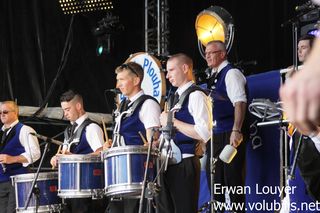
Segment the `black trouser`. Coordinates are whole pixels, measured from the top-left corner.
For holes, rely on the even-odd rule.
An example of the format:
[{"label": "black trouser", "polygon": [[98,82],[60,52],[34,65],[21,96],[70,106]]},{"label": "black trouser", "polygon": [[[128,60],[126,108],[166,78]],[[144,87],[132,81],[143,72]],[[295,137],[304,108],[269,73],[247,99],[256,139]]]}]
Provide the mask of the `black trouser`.
[{"label": "black trouser", "polygon": [[6,181],[8,182],[4,182],[0,183],[0,212],[6,213],[10,213],[15,212],[16,205],[15,198],[15,191],[10,181]]},{"label": "black trouser", "polygon": [[139,199],[122,199],[124,200],[116,201],[110,201],[106,213],[138,213],[139,209]]},{"label": "black trouser", "polygon": [[66,199],[66,204],[67,204],[64,210],[65,213],[93,213],[91,212],[98,213],[103,213],[105,210],[107,206],[107,200],[106,198],[102,199],[93,200],[90,198],[73,198],[71,199]]},{"label": "black trouser", "polygon": [[[236,155],[233,159],[230,164],[226,164],[219,159],[215,165],[214,183],[217,187],[226,186],[230,187],[235,186],[239,186],[243,187],[245,182],[244,176],[245,170],[245,137],[243,141],[237,148],[237,152],[238,151]],[[214,134],[213,138],[213,142],[214,146],[213,149],[214,153],[214,157],[217,158],[225,146],[225,145],[230,144],[230,138],[231,132],[225,132],[227,133]],[[211,190],[210,182],[211,182],[210,164],[211,150],[211,145],[208,141],[207,148],[207,156],[206,171],[209,189]],[[244,205],[245,199],[245,194],[240,194],[234,193],[236,194],[229,194],[232,203],[243,203]],[[220,193],[222,190],[216,190],[217,193],[214,194],[214,199],[221,202],[225,202],[225,197],[224,193]]]},{"label": "black trouser", "polygon": [[198,204],[199,191],[200,175],[200,162],[198,157],[194,156],[195,157],[186,158],[182,160],[182,162],[176,165],[172,165],[168,166],[167,171],[162,175],[160,192],[156,199],[157,203],[157,213],[193,213],[197,212]]},{"label": "black trouser", "polygon": [[300,153],[298,157],[298,164],[300,171],[300,173],[306,184],[309,193],[315,200],[320,201],[320,154],[313,142],[310,138],[307,138],[302,141]]}]

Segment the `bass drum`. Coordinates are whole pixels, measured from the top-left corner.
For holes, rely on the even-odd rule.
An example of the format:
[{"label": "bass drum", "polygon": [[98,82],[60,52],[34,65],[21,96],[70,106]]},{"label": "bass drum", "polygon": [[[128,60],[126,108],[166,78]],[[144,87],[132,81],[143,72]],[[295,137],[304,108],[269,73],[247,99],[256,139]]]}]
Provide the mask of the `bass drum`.
[{"label": "bass drum", "polygon": [[141,52],[140,52],[130,55],[130,56],[125,62],[125,63],[130,62],[135,62],[141,65],[144,70],[144,78],[142,82],[142,89],[144,90],[145,94],[147,94],[155,98],[160,104],[163,109],[164,102],[164,98],[166,94],[166,82],[164,74],[160,61],[155,57],[147,53]]}]

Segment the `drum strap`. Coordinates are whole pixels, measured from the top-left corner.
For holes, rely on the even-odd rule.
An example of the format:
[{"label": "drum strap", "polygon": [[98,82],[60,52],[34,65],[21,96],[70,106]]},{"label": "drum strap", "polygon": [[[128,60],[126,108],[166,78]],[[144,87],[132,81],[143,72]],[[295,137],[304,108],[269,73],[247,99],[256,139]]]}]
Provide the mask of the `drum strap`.
[{"label": "drum strap", "polygon": [[184,103],[186,98],[191,94],[189,93],[191,93],[198,90],[199,91],[201,91],[207,95],[208,95],[206,91],[200,87],[196,85],[192,85],[194,86],[191,86],[186,90],[182,93],[177,104],[180,106],[183,106]]},{"label": "drum strap", "polygon": [[68,127],[65,131],[64,134],[65,138],[67,138],[68,143],[72,142],[74,139],[78,139],[79,143],[80,142],[80,138],[83,131],[85,127],[92,123],[94,123],[93,121],[88,118],[79,126],[79,127],[76,131],[75,133],[70,136],[68,132]]},{"label": "drum strap", "polygon": [[[131,108],[133,113],[134,112],[135,112],[136,109],[143,104],[145,100],[150,99],[154,100],[157,104],[159,102],[153,97],[149,95],[143,95],[141,96],[136,100],[133,103],[129,108]],[[128,114],[124,117],[129,117],[133,114]]]}]

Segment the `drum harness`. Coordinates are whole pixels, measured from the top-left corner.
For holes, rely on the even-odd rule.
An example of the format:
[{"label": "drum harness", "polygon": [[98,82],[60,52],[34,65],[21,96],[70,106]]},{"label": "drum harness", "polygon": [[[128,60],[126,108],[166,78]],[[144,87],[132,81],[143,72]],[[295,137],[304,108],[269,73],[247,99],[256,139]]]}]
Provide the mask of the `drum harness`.
[{"label": "drum harness", "polygon": [[158,103],[156,99],[151,96],[145,94],[141,96],[136,100],[133,103],[128,109],[124,109],[124,111],[122,111],[124,107],[125,101],[123,101],[121,102],[119,107],[116,111],[115,113],[116,119],[116,125],[115,123],[113,142],[111,148],[115,146],[125,146],[125,143],[122,135],[120,135],[120,133],[121,121],[126,118],[131,116],[136,109],[138,107],[142,104],[143,104],[145,100],[150,99],[151,99],[157,102]]},{"label": "drum harness", "polygon": [[193,92],[198,90],[203,92],[207,94],[203,89],[195,85],[193,85],[183,92],[177,101],[177,103],[173,103],[176,102],[172,99],[173,98],[169,99],[169,107],[171,108],[168,113],[168,118],[166,127],[160,129],[161,132],[162,130],[162,138],[159,147],[160,152],[161,150],[161,159],[164,163],[164,171],[168,170],[167,169],[168,164],[171,165],[177,164],[181,162],[182,160],[182,156],[180,148],[177,146],[173,139],[174,137],[175,131],[176,131],[172,120],[174,112],[179,111],[182,107],[187,97]]},{"label": "drum harness", "polygon": [[80,141],[81,136],[84,129],[85,128],[90,124],[96,122],[94,122],[88,118],[84,120],[84,121],[79,127],[74,134],[72,131],[70,135],[68,132],[68,128],[65,130],[64,135],[64,136],[66,139],[64,142],[63,146],[67,146],[67,149],[70,153],[70,149],[72,145],[78,145]]}]

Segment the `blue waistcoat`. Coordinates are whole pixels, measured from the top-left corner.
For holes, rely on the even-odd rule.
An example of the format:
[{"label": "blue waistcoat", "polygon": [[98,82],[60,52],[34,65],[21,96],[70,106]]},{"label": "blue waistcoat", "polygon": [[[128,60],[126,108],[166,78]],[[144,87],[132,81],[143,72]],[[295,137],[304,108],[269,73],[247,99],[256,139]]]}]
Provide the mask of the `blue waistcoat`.
[{"label": "blue waistcoat", "polygon": [[[195,149],[196,141],[192,138],[189,137],[177,131],[174,138],[174,141],[176,144],[180,149],[182,154],[195,154]],[[188,123],[194,125],[195,123],[193,117],[190,113],[188,109],[188,106],[190,94],[186,97],[181,109],[179,111],[175,112],[175,118],[183,122]]]},{"label": "blue waistcoat", "polygon": [[70,151],[74,154],[88,154],[94,152],[90,146],[87,140],[86,135],[86,131],[85,129],[87,128],[84,128],[81,134],[80,141],[77,146],[71,146]]},{"label": "blue waistcoat", "polygon": [[[11,132],[8,134],[12,134],[14,133],[13,137],[8,140],[4,148],[1,152],[1,154],[7,154],[13,156],[18,156],[26,151],[25,150],[24,148],[21,144],[19,138],[20,132],[23,125],[23,124],[19,122],[19,123],[10,130],[15,132]],[[28,172],[26,167],[25,167],[20,163],[15,163],[13,164],[6,164],[6,174],[5,172],[4,174],[2,169],[0,169],[0,182],[3,182],[10,181],[10,176],[26,173]]]},{"label": "blue waistcoat", "polygon": [[216,79],[215,88],[215,92],[212,94],[214,102],[213,113],[213,117],[215,121],[216,119],[216,126],[214,130],[215,133],[221,133],[231,131],[234,123],[234,108],[227,94],[226,86],[225,81],[226,74],[227,74],[229,70],[233,68],[230,63],[228,65],[223,68],[218,74]]},{"label": "blue waistcoat", "polygon": [[139,105],[141,106],[137,106],[132,115],[128,117],[123,118],[121,122],[120,133],[124,138],[126,146],[127,145],[143,145],[143,142],[139,134],[138,135],[139,130],[146,139],[146,132],[144,124],[143,124],[139,118],[139,113],[142,106],[142,104]]}]

